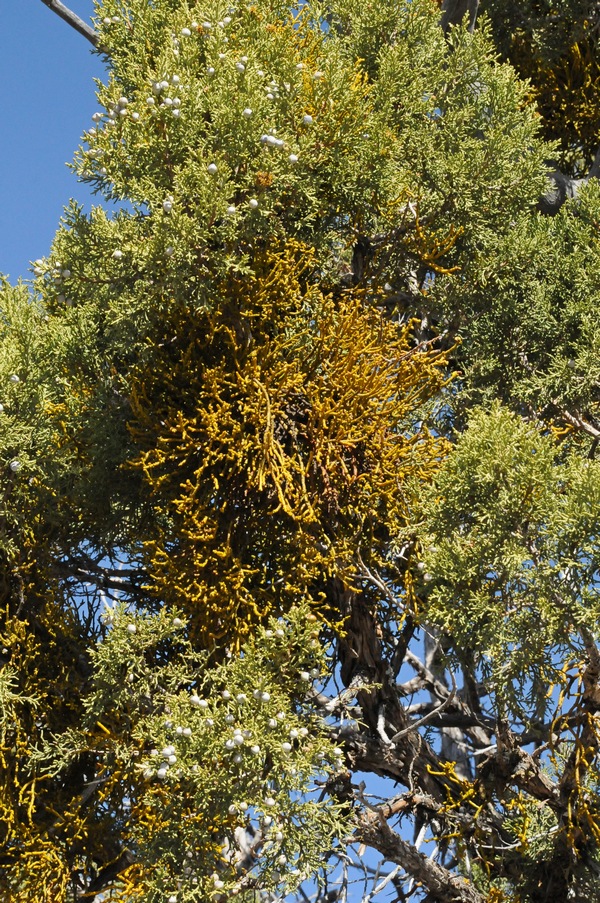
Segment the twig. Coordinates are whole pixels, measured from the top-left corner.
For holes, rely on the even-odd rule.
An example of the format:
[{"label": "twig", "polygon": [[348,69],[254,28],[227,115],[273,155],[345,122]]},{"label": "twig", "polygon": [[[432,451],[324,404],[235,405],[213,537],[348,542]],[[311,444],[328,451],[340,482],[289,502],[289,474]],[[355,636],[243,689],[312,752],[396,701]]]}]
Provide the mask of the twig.
[{"label": "twig", "polygon": [[379,575],[371,571],[365,564],[359,551],[357,551],[357,559],[360,569],[360,573],[363,578],[368,580],[381,591],[390,604],[395,607],[398,607],[398,600],[392,593]]},{"label": "twig", "polygon": [[384,890],[389,883],[393,881],[396,876],[403,870],[401,865],[397,865],[394,869],[382,878],[380,882],[370,893],[363,897],[362,903],[370,903],[374,896],[375,896]]},{"label": "twig", "polygon": [[581,417],[561,408],[560,412],[561,416],[571,425],[587,433],[595,439],[600,438],[600,431]]},{"label": "twig", "polygon": [[407,734],[430,721],[437,716],[452,702],[456,695],[457,691],[457,685],[452,670],[449,670],[452,683],[452,689],[446,699],[441,702],[435,709],[416,721],[410,724],[410,726],[398,732],[391,738],[391,742],[394,743]]},{"label": "twig", "polygon": [[60,0],[41,0],[45,5],[90,42],[97,49],[102,49],[99,44],[100,38],[96,31],[87,23],[76,14],[65,6]]}]

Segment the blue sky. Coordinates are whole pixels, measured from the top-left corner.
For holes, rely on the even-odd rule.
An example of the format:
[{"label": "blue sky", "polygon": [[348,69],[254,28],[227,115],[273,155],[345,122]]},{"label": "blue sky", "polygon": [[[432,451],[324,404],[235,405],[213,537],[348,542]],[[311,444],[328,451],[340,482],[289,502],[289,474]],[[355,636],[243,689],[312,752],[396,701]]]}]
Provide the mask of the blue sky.
[{"label": "blue sky", "polygon": [[[66,165],[72,158],[85,128],[91,125],[90,117],[96,108],[94,77],[102,77],[104,69],[101,59],[92,53],[92,46],[38,0],[0,0],[0,83],[3,89],[2,121],[0,135],[0,271],[14,282],[20,277],[29,278],[29,261],[47,254],[64,206],[72,196],[89,207],[92,197],[87,187],[79,183]],[[93,14],[93,0],[68,0],[67,5],[88,22]]]}]

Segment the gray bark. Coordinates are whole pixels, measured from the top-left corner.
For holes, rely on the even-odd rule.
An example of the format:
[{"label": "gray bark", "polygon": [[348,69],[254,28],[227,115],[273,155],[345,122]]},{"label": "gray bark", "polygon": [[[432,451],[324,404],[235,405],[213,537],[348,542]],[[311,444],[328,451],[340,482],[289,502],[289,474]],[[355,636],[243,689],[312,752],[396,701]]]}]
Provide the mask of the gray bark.
[{"label": "gray bark", "polygon": [[472,33],[475,27],[479,4],[479,0],[443,0],[442,9],[441,26],[446,33],[452,25],[461,25],[466,15],[468,17],[468,30]]},{"label": "gray bark", "polygon": [[358,826],[355,835],[357,840],[376,849],[389,861],[401,865],[405,871],[429,890],[432,898],[439,903],[485,903],[485,897],[478,892],[473,885],[463,878],[449,871],[421,853],[411,844],[403,840],[396,832],[392,830],[381,813],[372,811],[363,811],[360,816]]},{"label": "gray bark", "polygon": [[41,0],[45,5],[90,42],[95,48],[100,49],[99,42],[99,36],[95,30],[87,23],[63,4],[60,0]]},{"label": "gray bark", "polygon": [[600,174],[600,149],[599,149],[587,175],[579,179],[571,179],[558,170],[553,171],[548,174],[551,183],[548,190],[540,199],[538,203],[538,208],[542,214],[553,216],[557,214],[566,200],[576,198],[582,185],[586,185],[590,178],[598,178]]}]

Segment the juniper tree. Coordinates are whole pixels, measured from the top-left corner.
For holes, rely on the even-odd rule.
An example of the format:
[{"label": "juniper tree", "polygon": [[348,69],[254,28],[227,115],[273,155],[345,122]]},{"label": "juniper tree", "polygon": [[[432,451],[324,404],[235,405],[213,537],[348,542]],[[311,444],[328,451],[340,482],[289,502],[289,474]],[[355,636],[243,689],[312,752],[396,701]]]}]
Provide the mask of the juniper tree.
[{"label": "juniper tree", "polygon": [[[48,258],[34,261],[31,281],[1,288],[2,621],[0,755],[1,892],[10,901],[143,900],[176,903],[228,899],[426,899],[430,901],[595,900],[599,895],[597,535],[600,503],[598,463],[598,188],[592,177],[544,216],[550,160],[559,159],[565,181],[579,177],[595,153],[589,128],[563,106],[560,151],[544,100],[553,65],[538,66],[532,89],[498,53],[520,66],[495,5],[476,19],[476,5],[403,2],[253,3],[103,0],[90,27],[57,2],[46,3],[87,37],[107,63],[93,124],[85,132],[73,166],[79,178],[122,209],[67,207]],[[547,61],[573,53],[579,26],[551,29],[548,11],[526,12]]]}]

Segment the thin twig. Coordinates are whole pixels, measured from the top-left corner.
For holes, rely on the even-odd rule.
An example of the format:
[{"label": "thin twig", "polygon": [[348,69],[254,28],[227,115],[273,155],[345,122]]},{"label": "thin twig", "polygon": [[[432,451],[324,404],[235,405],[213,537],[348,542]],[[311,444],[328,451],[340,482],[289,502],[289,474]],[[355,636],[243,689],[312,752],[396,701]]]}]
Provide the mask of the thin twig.
[{"label": "thin twig", "polygon": [[452,670],[448,669],[452,683],[452,689],[447,698],[440,703],[435,709],[416,721],[410,724],[410,726],[398,732],[391,738],[391,742],[394,743],[417,728],[427,723],[437,716],[452,702],[456,695],[457,691],[457,685]]},{"label": "thin twig", "polygon": [[363,578],[368,580],[381,591],[391,605],[397,607],[399,603],[397,598],[393,594],[378,574],[370,570],[365,564],[359,551],[357,551],[357,559],[360,569],[360,573]]},{"label": "thin twig", "polygon": [[370,903],[374,896],[375,896],[384,890],[389,883],[393,881],[396,876],[403,870],[401,865],[396,865],[396,867],[390,872],[385,875],[377,886],[367,895],[363,899],[360,903]]},{"label": "thin twig", "polygon": [[102,49],[99,45],[100,38],[96,31],[87,23],[76,14],[65,6],[60,0],[41,0],[45,5],[90,42],[96,49]]}]

